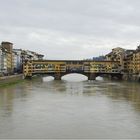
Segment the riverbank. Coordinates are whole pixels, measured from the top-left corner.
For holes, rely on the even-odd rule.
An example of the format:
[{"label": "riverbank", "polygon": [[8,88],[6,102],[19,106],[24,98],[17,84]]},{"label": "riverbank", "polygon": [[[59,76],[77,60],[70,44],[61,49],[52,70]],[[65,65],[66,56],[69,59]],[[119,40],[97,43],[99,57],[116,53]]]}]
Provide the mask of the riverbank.
[{"label": "riverbank", "polygon": [[0,77],[0,87],[3,86],[9,85],[12,84],[17,83],[22,80],[24,79],[23,76],[23,74],[19,74],[17,75],[12,75],[8,76]]}]

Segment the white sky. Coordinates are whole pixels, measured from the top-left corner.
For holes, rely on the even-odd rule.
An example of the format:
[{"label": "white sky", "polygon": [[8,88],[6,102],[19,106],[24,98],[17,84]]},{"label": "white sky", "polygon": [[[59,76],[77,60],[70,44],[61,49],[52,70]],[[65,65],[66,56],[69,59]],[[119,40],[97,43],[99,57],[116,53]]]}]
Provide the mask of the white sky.
[{"label": "white sky", "polygon": [[112,48],[121,47],[131,49],[136,49],[140,42],[140,0],[0,0],[0,41],[10,41],[14,43],[14,47],[17,48],[27,49],[41,53],[45,55],[47,59],[78,59],[91,58],[94,56],[102,55],[110,52]]}]

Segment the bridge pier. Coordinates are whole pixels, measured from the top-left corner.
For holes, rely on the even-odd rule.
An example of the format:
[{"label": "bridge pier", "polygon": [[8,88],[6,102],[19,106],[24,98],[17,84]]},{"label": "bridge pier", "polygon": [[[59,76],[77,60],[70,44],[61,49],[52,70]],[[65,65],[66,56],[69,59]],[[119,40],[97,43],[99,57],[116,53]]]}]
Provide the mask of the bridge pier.
[{"label": "bridge pier", "polygon": [[122,80],[122,76],[124,75],[121,74],[111,74],[109,77],[110,80],[117,79],[118,80]]},{"label": "bridge pier", "polygon": [[24,79],[27,79],[31,80],[32,78],[32,76],[24,76]]},{"label": "bridge pier", "polygon": [[88,80],[96,80],[97,75],[94,73],[89,73],[88,78]]},{"label": "bridge pier", "polygon": [[61,74],[60,73],[56,73],[54,76],[54,80],[61,80]]}]

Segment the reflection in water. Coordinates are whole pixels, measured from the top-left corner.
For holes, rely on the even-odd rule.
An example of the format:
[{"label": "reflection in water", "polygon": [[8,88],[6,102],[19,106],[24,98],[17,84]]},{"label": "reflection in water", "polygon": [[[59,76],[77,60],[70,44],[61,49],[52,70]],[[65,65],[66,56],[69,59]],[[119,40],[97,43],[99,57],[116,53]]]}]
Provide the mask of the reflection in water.
[{"label": "reflection in water", "polygon": [[65,79],[65,78],[61,81],[49,80],[45,78],[38,78],[20,83],[12,86],[0,88],[0,138],[140,138],[140,132],[139,134],[140,126],[140,88],[139,83],[134,83],[114,81],[99,80],[93,81],[79,81],[80,77],[79,76],[75,79],[71,78]]}]

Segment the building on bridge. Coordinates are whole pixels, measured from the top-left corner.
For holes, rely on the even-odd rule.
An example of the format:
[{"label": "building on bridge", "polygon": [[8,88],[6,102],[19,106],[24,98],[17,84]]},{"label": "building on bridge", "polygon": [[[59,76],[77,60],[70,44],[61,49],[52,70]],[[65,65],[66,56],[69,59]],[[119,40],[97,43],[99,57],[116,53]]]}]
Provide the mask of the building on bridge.
[{"label": "building on bridge", "polygon": [[23,68],[25,78],[26,77],[32,77],[33,75],[40,74],[44,74],[53,76],[56,80],[60,80],[62,76],[72,73],[77,73],[82,74],[88,77],[89,80],[95,80],[96,77],[101,75],[105,74],[113,76],[119,76],[121,75],[120,70],[120,66],[118,61],[95,61],[77,60],[40,60],[31,60],[25,62]]}]

